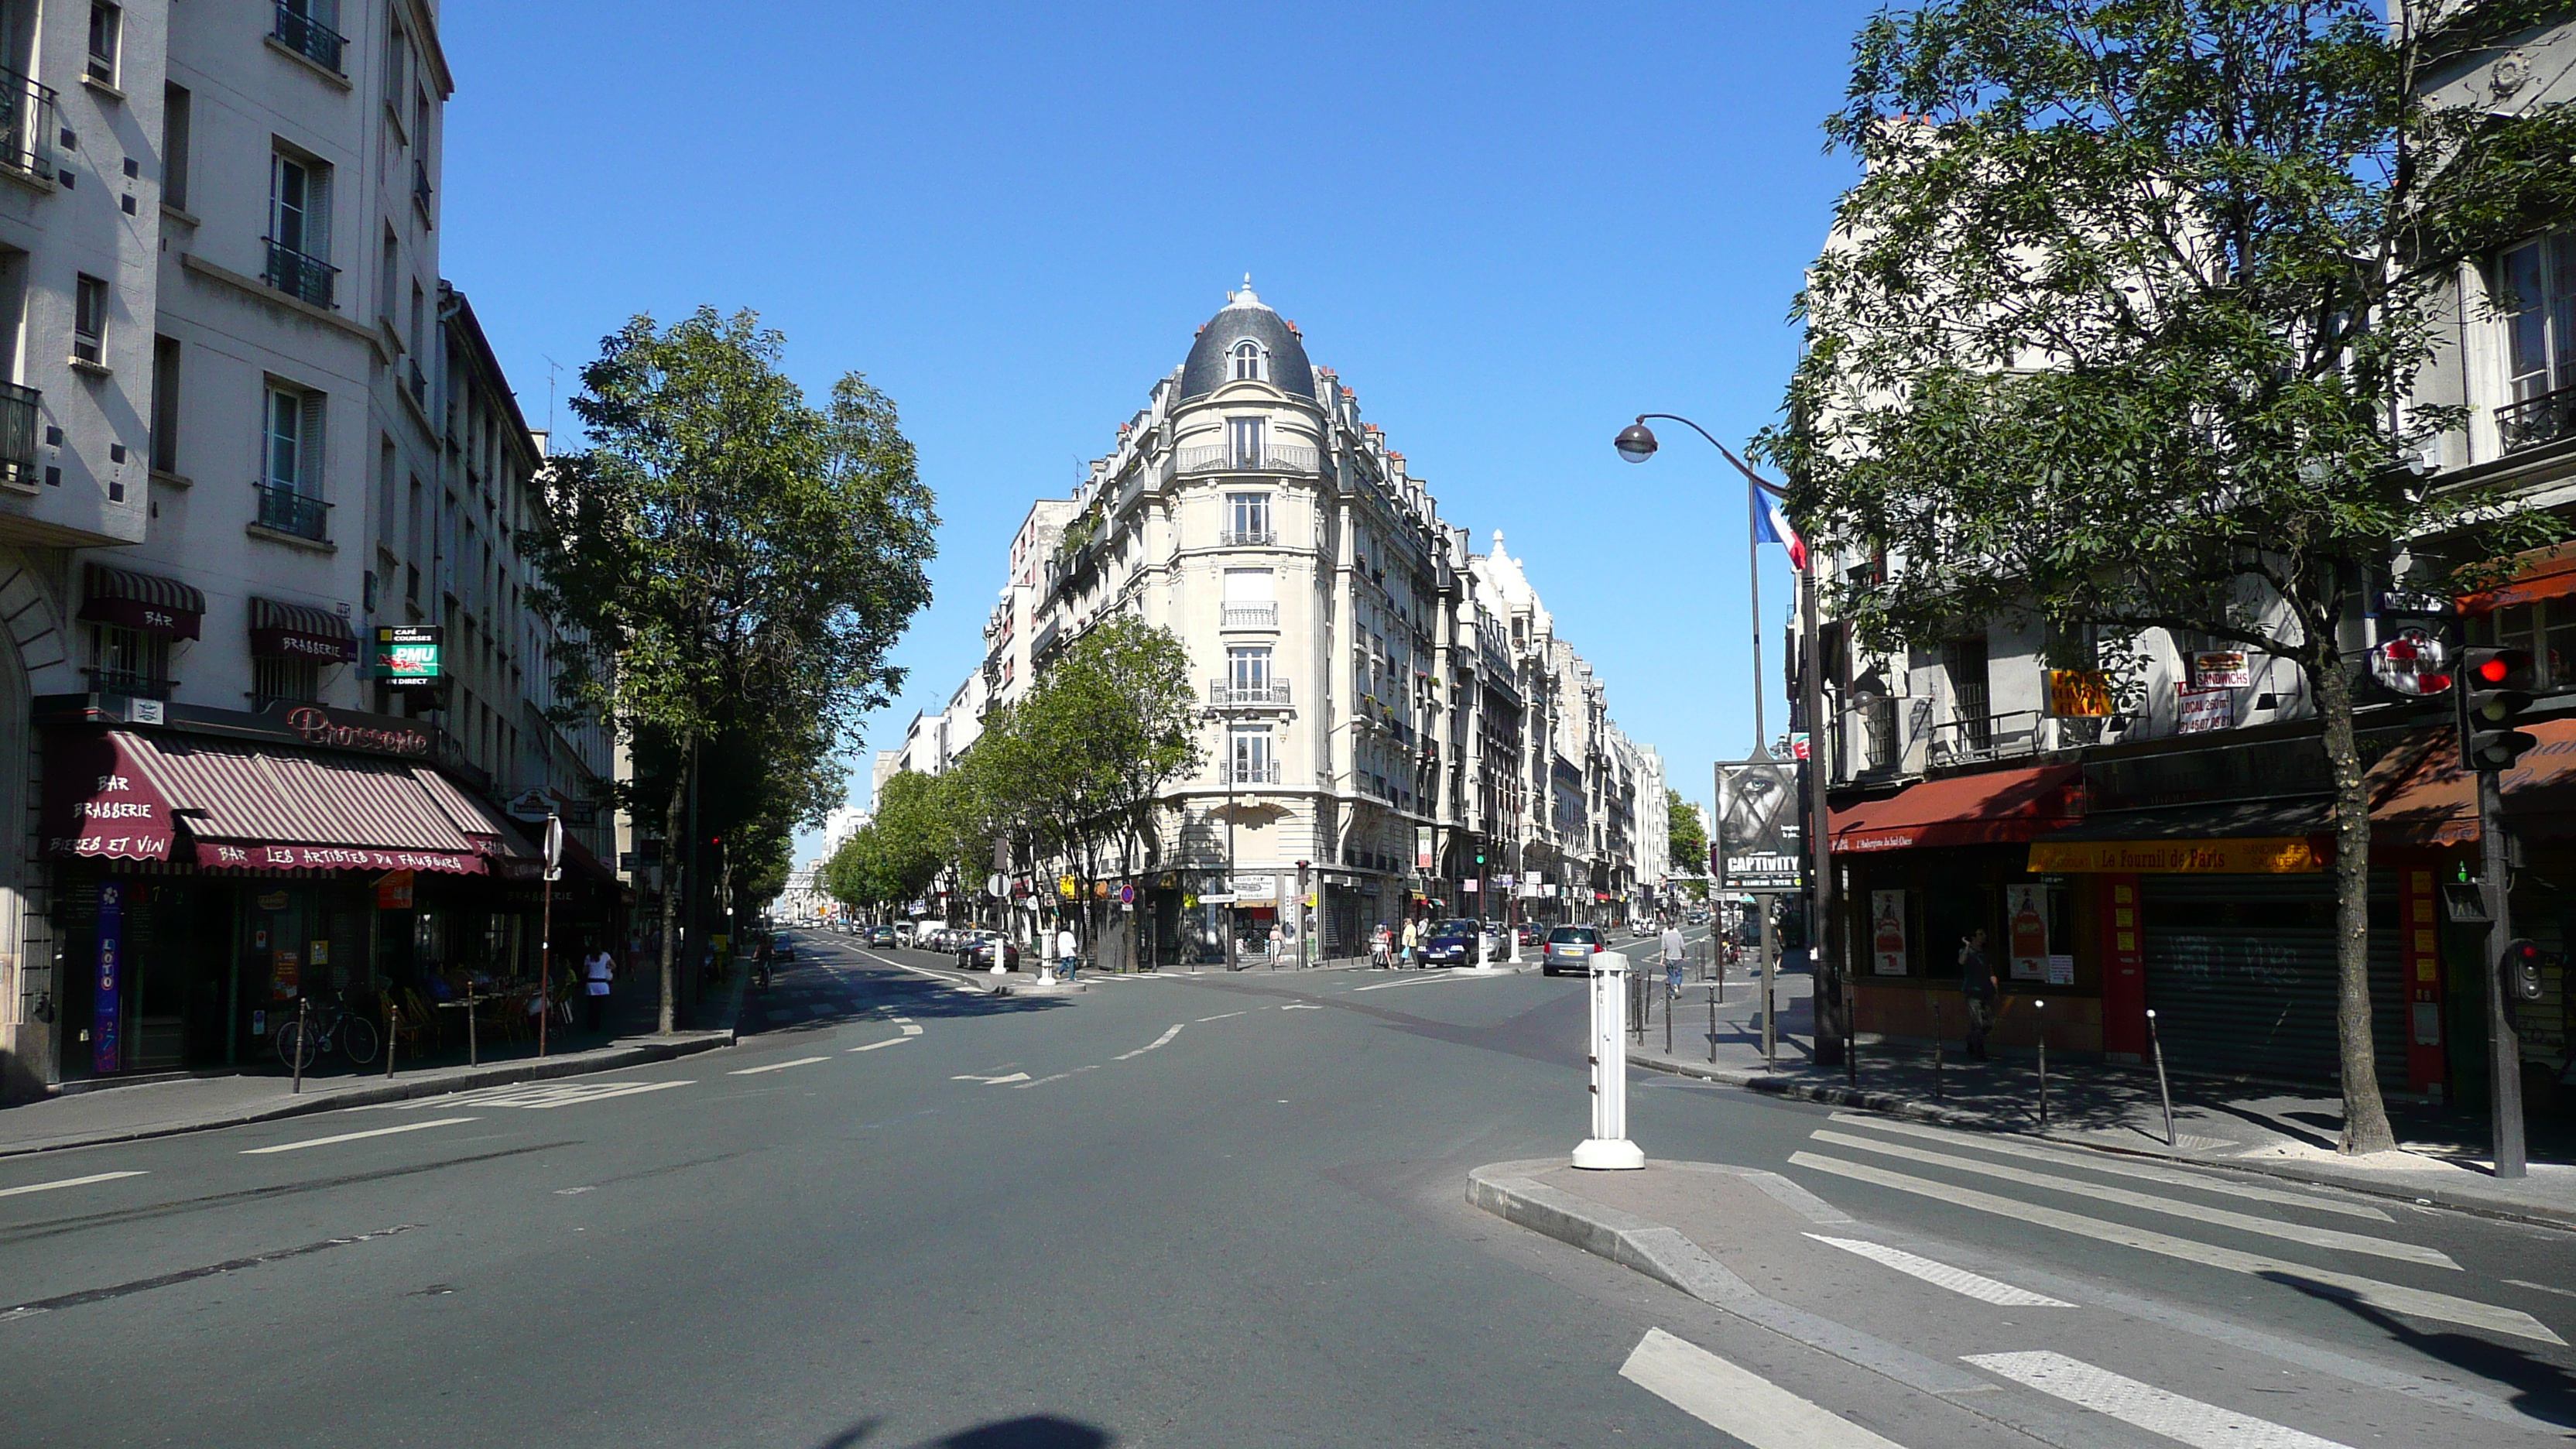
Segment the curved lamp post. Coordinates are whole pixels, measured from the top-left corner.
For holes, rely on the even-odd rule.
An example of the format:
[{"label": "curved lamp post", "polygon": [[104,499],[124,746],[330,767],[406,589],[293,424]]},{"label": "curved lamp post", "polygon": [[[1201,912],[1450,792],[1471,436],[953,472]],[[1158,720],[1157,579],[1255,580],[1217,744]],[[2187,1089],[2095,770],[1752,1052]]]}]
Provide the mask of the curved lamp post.
[{"label": "curved lamp post", "polygon": [[[1833,911],[1834,883],[1830,860],[1828,786],[1829,741],[1824,708],[1814,559],[1798,571],[1800,594],[1800,644],[1803,660],[1801,702],[1812,740],[1805,772],[1809,826],[1804,835],[1810,860],[1811,962],[1820,986],[1830,977],[1836,987],[1837,1008],[1828,1012],[1820,1003],[1816,1018],[1816,1062],[1824,1066],[1841,1057],[1849,1073],[1857,1071],[1840,1020],[1841,977],[1838,930]],[[1785,495],[1783,490],[1759,476],[1737,455],[1696,422],[1676,414],[1645,413],[1618,434],[1613,447],[1629,463],[1643,463],[1657,454],[1660,444],[1647,422],[1650,418],[1677,422],[1697,432],[1748,481],[1748,515],[1761,507],[1760,494]],[[1762,658],[1756,529],[1748,522],[1748,575],[1752,583],[1753,698],[1757,757],[1766,753],[1762,708]],[[1766,982],[1765,1037],[1769,1037],[1771,1006]],[[1837,1028],[1830,1038],[1825,1031],[1829,1024]]]}]

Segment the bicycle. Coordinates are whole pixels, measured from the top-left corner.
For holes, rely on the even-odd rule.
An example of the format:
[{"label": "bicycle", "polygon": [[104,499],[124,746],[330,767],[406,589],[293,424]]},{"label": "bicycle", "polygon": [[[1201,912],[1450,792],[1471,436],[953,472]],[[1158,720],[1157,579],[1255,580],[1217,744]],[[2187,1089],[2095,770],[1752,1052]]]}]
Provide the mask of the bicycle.
[{"label": "bicycle", "polygon": [[322,1053],[337,1049],[354,1065],[363,1066],[373,1061],[380,1046],[378,1030],[364,1015],[352,1013],[335,998],[311,999],[306,1011],[283,1022],[273,1034],[274,1048],[282,1064],[297,1071],[308,1069]]}]

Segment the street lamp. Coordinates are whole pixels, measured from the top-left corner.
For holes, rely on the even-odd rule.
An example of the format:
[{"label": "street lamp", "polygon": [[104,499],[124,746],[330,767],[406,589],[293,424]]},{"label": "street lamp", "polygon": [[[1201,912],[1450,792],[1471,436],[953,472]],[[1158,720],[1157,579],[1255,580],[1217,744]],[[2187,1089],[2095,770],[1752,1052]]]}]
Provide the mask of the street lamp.
[{"label": "street lamp", "polygon": [[[1845,1006],[1839,953],[1840,933],[1833,914],[1834,884],[1829,850],[1828,741],[1824,711],[1815,562],[1798,570],[1800,594],[1800,646],[1803,659],[1801,701],[1810,729],[1811,744],[1805,772],[1809,825],[1804,837],[1810,863],[1809,890],[1811,905],[1809,948],[1818,991],[1815,1060],[1822,1066],[1843,1058],[1848,1072],[1854,1069],[1838,1009]],[[1617,453],[1629,463],[1642,463],[1655,455],[1660,445],[1646,421],[1650,417],[1682,423],[1704,438],[1743,476],[1754,493],[1749,502],[1758,507],[1760,492],[1778,495],[1783,491],[1762,478],[1697,422],[1676,414],[1641,414],[1613,440]],[[1763,748],[1761,669],[1761,623],[1757,601],[1753,623],[1755,732],[1757,751]],[[1821,988],[1830,981],[1835,987],[1836,1009],[1828,1009]],[[1767,1037],[1771,1007],[1767,981],[1764,1008]],[[1829,1038],[1826,1029],[1829,1024],[1837,1029]]]}]

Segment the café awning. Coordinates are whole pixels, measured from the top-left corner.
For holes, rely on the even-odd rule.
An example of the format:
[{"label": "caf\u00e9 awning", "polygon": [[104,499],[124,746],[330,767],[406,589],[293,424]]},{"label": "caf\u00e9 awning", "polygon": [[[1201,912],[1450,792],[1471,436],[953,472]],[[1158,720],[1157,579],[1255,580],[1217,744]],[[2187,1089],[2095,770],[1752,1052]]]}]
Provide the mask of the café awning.
[{"label": "caf\u00e9 awning", "polygon": [[2098,873],[2283,874],[2321,872],[2331,860],[2331,802],[2323,797],[2293,797],[2267,800],[2206,801],[2094,812],[2081,823],[2032,840],[2027,868],[2033,874]]},{"label": "caf\u00e9 awning", "polygon": [[250,652],[256,656],[313,660],[325,663],[351,663],[359,658],[358,640],[347,619],[335,612],[253,596],[250,603]]},{"label": "caf\u00e9 awning", "polygon": [[2497,609],[2576,594],[2576,542],[2533,550],[2514,556],[2510,573],[2495,587],[2461,597],[2458,602],[2463,612],[2472,616],[2490,613]]},{"label": "caf\u00e9 awning", "polygon": [[[2457,733],[2446,726],[2419,730],[2382,755],[2370,770],[2374,844],[2393,846],[2453,846],[2477,841],[2479,828],[2474,777],[2462,769]],[[2514,836],[2527,840],[2576,839],[2576,719],[2556,719],[2520,726],[2539,740],[2500,779],[2504,815]]]},{"label": "caf\u00e9 awning", "polygon": [[163,576],[115,568],[94,562],[84,565],[84,600],[78,616],[81,620],[140,630],[176,638],[199,639],[204,604],[203,593],[188,584]]},{"label": "caf\u00e9 awning", "polygon": [[2081,816],[2082,768],[2070,764],[1993,771],[1924,781],[1885,799],[1865,802],[1831,815],[1831,850],[1837,854],[1913,848],[2025,842]]}]

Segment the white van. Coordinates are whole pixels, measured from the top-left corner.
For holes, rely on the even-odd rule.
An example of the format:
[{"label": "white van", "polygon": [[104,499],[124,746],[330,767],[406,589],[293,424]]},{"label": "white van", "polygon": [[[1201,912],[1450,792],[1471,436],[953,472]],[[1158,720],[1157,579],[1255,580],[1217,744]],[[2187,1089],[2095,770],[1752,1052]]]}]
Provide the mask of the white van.
[{"label": "white van", "polygon": [[916,922],[908,919],[896,923],[894,928],[897,946],[908,947],[913,945],[915,938]]}]

